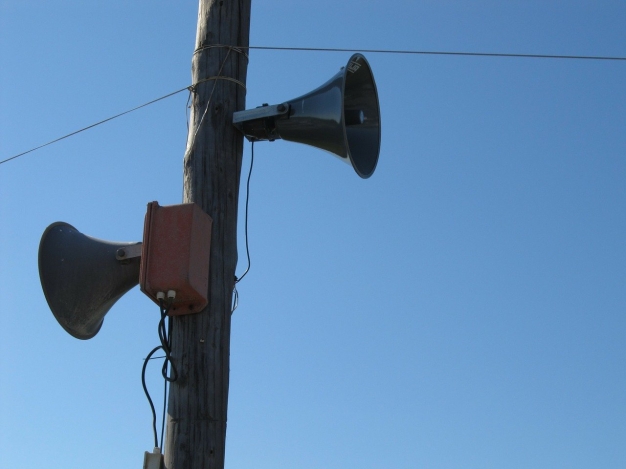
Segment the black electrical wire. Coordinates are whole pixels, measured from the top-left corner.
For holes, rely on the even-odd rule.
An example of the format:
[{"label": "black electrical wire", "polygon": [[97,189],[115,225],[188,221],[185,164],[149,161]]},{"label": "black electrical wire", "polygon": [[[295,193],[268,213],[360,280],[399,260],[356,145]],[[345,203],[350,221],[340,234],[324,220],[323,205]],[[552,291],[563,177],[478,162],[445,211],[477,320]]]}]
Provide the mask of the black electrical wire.
[{"label": "black electrical wire", "polygon": [[168,385],[168,381],[164,379],[164,392],[163,401],[162,420],[161,433],[160,444],[159,448],[163,449],[163,442],[165,426],[165,420],[166,416],[165,415],[166,411],[167,399]]},{"label": "black electrical wire", "polygon": [[154,438],[154,448],[158,447],[158,442],[156,426],[156,411],[145,382],[145,374],[147,365],[153,354],[162,348],[161,346],[157,346],[150,352],[144,360],[144,363],[142,369],[142,384],[144,392],[148,400],[152,413],[153,418],[152,423],[153,432]]},{"label": "black electrical wire", "polygon": [[153,360],[165,358],[165,356],[159,356],[157,357],[152,357],[147,360]]},{"label": "black electrical wire", "polygon": [[[172,322],[168,321],[169,328],[166,328],[165,322],[168,317],[169,310],[171,306],[171,300],[166,308],[162,299],[159,302],[161,317],[158,327],[159,338],[161,342],[161,346],[165,354],[164,362],[162,368],[162,377],[168,382],[173,382],[177,380],[178,375],[177,370],[171,360],[170,338]],[[171,365],[172,377],[168,377],[168,365]]]},{"label": "black electrical wire", "polygon": [[[249,171],[247,180],[246,189],[245,216],[245,241],[247,260],[247,267],[243,274],[239,277],[235,277],[235,284],[239,283],[245,276],[249,272],[251,264],[250,257],[248,237],[248,209],[249,205],[250,183],[254,160],[254,140],[251,143],[251,159]],[[236,308],[237,304],[236,303],[232,311]],[[236,295],[237,300],[239,295]]]},{"label": "black electrical wire", "polygon": [[[165,426],[165,417],[167,403],[168,383],[176,380],[178,376],[177,371],[171,359],[171,338],[173,323],[168,314],[171,304],[165,310],[164,308],[162,299],[160,303],[161,320],[159,322],[159,335],[161,342],[161,346],[165,353],[165,358],[162,369],[162,373],[164,380],[164,391],[162,417],[160,448],[163,448],[163,442]],[[170,363],[173,375],[173,378],[168,377],[168,366]],[[167,334],[165,327],[165,321],[167,317]]]},{"label": "black electrical wire", "polygon": [[[149,403],[153,417],[152,422],[154,441],[154,447],[162,448],[165,424],[165,417],[167,397],[167,384],[174,381],[179,377],[177,371],[171,359],[171,337],[173,325],[172,321],[167,318],[172,302],[169,298],[167,308],[161,298],[159,304],[161,315],[158,326],[158,333],[161,344],[151,350],[145,359],[142,369],[142,386]],[[164,394],[160,443],[157,435],[156,422],[156,411],[145,381],[145,375],[148,362],[155,358],[164,358],[164,362],[162,368],[162,375],[164,379]],[[153,357],[151,356],[159,350],[164,350],[165,357]],[[172,377],[168,376],[168,369],[171,364]],[[166,328],[165,322],[168,319]]]}]

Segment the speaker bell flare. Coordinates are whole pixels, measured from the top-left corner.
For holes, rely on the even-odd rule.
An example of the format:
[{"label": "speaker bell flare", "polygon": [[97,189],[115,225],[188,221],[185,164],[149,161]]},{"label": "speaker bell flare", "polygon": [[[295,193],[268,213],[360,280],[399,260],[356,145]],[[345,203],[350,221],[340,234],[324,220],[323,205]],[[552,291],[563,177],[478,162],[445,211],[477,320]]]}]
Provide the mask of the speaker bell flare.
[{"label": "speaker bell flare", "polygon": [[381,127],[379,104],[375,82],[370,66],[362,54],[354,54],[340,71],[328,81],[316,89],[302,96],[277,105],[264,105],[258,108],[233,113],[233,124],[251,141],[283,139],[310,145],[330,152],[343,161],[351,165],[360,177],[367,178],[372,175],[377,165],[380,147]]},{"label": "speaker bell flare", "polygon": [[49,226],[42,235],[38,258],[40,279],[46,300],[57,321],[71,335],[79,339],[91,339],[100,329],[105,315],[117,300],[133,287],[139,283],[140,255],[141,243],[118,243],[100,240],[80,233],[75,227],[63,222],[57,222]]}]

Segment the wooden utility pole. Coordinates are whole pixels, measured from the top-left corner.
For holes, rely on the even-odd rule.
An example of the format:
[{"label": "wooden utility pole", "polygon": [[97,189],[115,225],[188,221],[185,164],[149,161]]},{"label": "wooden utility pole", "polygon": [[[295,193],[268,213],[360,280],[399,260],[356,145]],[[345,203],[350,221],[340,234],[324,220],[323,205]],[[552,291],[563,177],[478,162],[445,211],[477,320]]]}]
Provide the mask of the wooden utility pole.
[{"label": "wooden utility pole", "polygon": [[178,371],[178,379],[170,385],[165,448],[165,464],[167,469],[222,469],[224,465],[229,379],[231,304],[237,258],[236,240],[239,186],[244,136],[231,125],[233,112],[245,109],[245,87],[247,68],[247,49],[234,50],[227,46],[248,46],[251,0],[199,0],[196,46],[192,61],[192,83],[197,84],[194,88],[186,153],[184,159],[184,202],[194,202],[213,218],[209,282],[209,305],[202,313],[173,317],[172,360]]}]

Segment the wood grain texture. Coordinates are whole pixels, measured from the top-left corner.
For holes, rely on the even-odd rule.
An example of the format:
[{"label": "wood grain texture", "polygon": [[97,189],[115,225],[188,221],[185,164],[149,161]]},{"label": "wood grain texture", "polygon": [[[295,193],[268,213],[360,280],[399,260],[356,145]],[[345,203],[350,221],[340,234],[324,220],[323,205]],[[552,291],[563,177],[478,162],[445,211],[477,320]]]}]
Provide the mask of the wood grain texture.
[{"label": "wood grain texture", "polygon": [[200,0],[195,53],[192,60],[192,83],[199,83],[193,93],[190,125],[184,162],[184,202],[196,202],[213,218],[208,307],[200,313],[173,318],[172,356],[180,377],[170,387],[165,448],[165,464],[168,469],[222,469],[224,464],[229,378],[231,303],[237,257],[236,240],[239,186],[244,137],[232,125],[232,113],[245,108],[245,88],[228,80],[201,81],[208,77],[221,75],[246,83],[247,59],[244,54],[222,47],[199,49],[211,45],[248,45],[251,0]]}]

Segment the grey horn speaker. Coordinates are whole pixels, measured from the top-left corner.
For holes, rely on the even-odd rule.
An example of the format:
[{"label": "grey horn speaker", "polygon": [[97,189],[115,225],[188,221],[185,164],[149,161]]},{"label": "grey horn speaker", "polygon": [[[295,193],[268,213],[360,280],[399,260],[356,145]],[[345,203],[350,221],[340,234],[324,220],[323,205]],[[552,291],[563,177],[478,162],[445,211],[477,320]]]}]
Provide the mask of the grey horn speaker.
[{"label": "grey horn speaker", "polygon": [[49,226],[42,235],[38,257],[40,280],[48,304],[59,324],[70,334],[79,339],[91,339],[100,329],[105,315],[116,301],[139,282],[140,256],[140,243],[117,243],[100,240],[84,235],[68,223],[58,222]]},{"label": "grey horn speaker", "polygon": [[233,123],[251,141],[283,139],[310,145],[331,152],[345,162],[351,165],[360,177],[367,178],[372,175],[376,167],[380,149],[381,127],[379,104],[375,82],[370,66],[362,54],[354,54],[335,76],[318,88],[298,98],[276,105],[265,105],[258,108],[233,113]]}]

